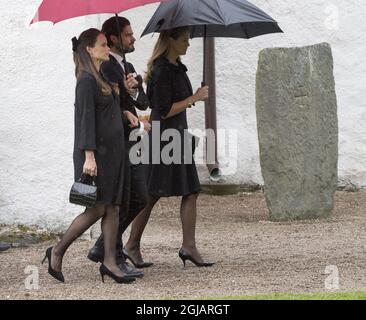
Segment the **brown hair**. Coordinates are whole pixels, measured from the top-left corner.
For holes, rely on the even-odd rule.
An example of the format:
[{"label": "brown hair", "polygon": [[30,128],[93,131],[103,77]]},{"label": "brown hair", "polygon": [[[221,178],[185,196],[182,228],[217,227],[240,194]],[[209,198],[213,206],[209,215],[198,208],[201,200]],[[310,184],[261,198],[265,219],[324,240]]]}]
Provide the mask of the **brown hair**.
[{"label": "brown hair", "polygon": [[121,37],[118,34],[118,25],[119,25],[120,32],[124,32],[123,31],[125,27],[130,25],[130,21],[124,17],[119,16],[118,19],[118,24],[117,23],[117,19],[116,17],[112,17],[105,21],[102,26],[102,31],[106,36],[108,42],[108,46],[111,47],[113,46],[113,43],[110,38],[113,35],[117,37]]},{"label": "brown hair", "polygon": [[157,41],[154,47],[152,55],[147,64],[147,69],[144,80],[147,83],[151,78],[152,71],[156,60],[163,56],[167,55],[170,49],[170,38],[176,40],[182,35],[186,32],[189,31],[189,27],[180,27],[168,30],[165,30],[161,32]]},{"label": "brown hair", "polygon": [[103,33],[97,29],[91,28],[81,33],[77,41],[73,46],[74,51],[75,73],[76,78],[79,78],[82,72],[90,73],[96,80],[98,85],[101,89],[104,95],[109,95],[112,93],[112,89],[110,85],[105,81],[95,67],[90,55],[87,50],[87,47],[94,47],[96,43],[98,36]]}]

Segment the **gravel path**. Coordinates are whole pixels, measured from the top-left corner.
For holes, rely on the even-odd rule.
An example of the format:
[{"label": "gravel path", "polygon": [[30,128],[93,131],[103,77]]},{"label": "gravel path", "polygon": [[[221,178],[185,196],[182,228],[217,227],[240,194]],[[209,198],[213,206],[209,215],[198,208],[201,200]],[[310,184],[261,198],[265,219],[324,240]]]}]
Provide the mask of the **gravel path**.
[{"label": "gravel path", "polygon": [[[98,273],[98,266],[85,258],[92,241],[78,241],[69,250],[64,259],[65,284],[58,283],[47,274],[47,266],[39,264],[49,243],[44,243],[25,248],[12,249],[0,254],[0,299],[140,299],[214,297],[233,295],[242,295],[281,292],[302,293],[332,290],[325,285],[330,280],[325,268],[337,268],[339,275],[339,291],[366,290],[366,191],[354,193],[337,192],[335,209],[331,217],[325,219],[275,223],[270,221],[263,194],[259,192],[255,193],[221,197],[205,195],[199,197],[198,207],[197,244],[205,260],[218,262],[211,268],[198,268],[189,263],[185,269],[177,254],[181,240],[181,229],[178,211],[179,205],[179,198],[164,199],[159,203],[153,213],[143,239],[143,252],[146,261],[154,261],[154,266],[145,270],[145,277],[132,284],[117,284],[107,280],[103,285]],[[39,271],[39,288],[30,290],[25,288],[26,279],[29,275],[27,267]]]}]

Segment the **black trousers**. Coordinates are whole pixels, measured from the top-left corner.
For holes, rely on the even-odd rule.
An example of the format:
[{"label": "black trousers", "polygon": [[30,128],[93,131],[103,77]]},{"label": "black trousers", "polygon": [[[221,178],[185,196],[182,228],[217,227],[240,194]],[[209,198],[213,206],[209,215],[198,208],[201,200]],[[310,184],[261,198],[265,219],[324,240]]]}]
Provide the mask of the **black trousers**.
[{"label": "black trousers", "polygon": [[[119,219],[119,227],[117,237],[117,248],[119,249],[123,246],[122,240],[122,236],[124,232],[131,223],[139,213],[147,204],[148,195],[147,190],[147,183],[145,170],[145,166],[141,164],[137,165],[130,165],[126,167],[124,190],[126,196],[124,198],[126,201],[120,206]],[[102,250],[104,248],[103,237],[102,233],[94,245]]]}]

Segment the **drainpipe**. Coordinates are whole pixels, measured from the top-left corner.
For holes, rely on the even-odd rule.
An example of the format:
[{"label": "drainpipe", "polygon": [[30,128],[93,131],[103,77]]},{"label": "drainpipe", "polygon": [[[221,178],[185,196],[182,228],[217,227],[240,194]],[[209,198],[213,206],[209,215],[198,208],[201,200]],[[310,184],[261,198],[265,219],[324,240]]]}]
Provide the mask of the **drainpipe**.
[{"label": "drainpipe", "polygon": [[[205,123],[206,129],[213,129],[215,137],[214,150],[214,163],[206,164],[210,175],[211,180],[216,182],[220,180],[221,175],[220,173],[218,160],[217,153],[217,133],[216,100],[216,93],[215,70],[215,38],[211,37],[204,37],[204,83],[202,84],[207,84],[209,87],[209,99],[205,103]],[[206,140],[206,147],[208,144]]]}]

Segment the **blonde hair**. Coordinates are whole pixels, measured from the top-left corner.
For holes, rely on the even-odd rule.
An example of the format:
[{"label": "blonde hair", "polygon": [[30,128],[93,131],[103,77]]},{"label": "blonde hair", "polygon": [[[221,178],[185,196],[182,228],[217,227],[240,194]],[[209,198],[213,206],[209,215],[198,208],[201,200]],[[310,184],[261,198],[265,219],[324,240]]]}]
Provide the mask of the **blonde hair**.
[{"label": "blonde hair", "polygon": [[151,78],[152,73],[154,65],[157,59],[168,54],[170,50],[170,38],[176,40],[182,35],[186,32],[189,31],[189,27],[180,27],[168,30],[165,30],[161,32],[157,41],[154,47],[152,55],[149,60],[147,65],[147,69],[144,80],[146,84]]},{"label": "blonde hair", "polygon": [[103,33],[97,29],[92,28],[82,32],[77,41],[77,45],[74,52],[75,72],[76,79],[79,78],[82,72],[90,73],[96,80],[98,85],[101,89],[103,95],[109,95],[112,93],[112,89],[110,85],[105,81],[94,65],[90,56],[87,50],[87,47],[94,47],[96,43],[98,36]]}]

